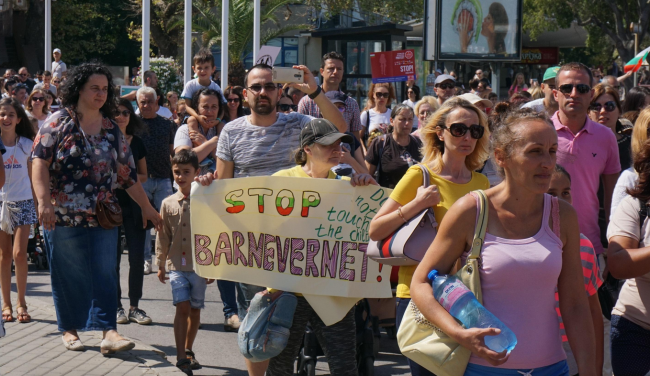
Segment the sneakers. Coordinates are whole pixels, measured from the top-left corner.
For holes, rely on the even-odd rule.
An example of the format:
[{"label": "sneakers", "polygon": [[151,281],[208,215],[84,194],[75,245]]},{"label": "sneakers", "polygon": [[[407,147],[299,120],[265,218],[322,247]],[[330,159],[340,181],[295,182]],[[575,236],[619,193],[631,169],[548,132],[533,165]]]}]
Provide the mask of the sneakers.
[{"label": "sneakers", "polygon": [[152,319],[148,316],[147,316],[146,312],[138,308],[137,308],[130,310],[128,316],[128,320],[131,321],[135,322],[141,325],[148,325],[152,323]]},{"label": "sneakers", "polygon": [[152,270],[152,265],[151,261],[147,260],[145,260],[144,267],[144,275],[148,275],[151,274]]},{"label": "sneakers", "polygon": [[237,332],[241,324],[238,315],[234,314],[229,317],[226,317],[224,321],[224,327],[225,331],[230,332]]},{"label": "sneakers", "polygon": [[126,324],[130,321],[129,320],[124,309],[120,307],[117,311],[117,324]]}]

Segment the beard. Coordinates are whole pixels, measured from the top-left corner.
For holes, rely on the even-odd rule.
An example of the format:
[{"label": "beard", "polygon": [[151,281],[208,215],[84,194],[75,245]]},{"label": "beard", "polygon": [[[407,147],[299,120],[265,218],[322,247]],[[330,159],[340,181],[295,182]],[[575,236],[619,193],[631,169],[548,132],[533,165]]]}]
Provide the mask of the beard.
[{"label": "beard", "polygon": [[[274,111],[275,107],[275,103],[274,105],[269,97],[259,97],[255,102],[252,108],[253,112],[260,115],[267,115],[271,114]],[[266,103],[260,103],[258,100],[263,99],[267,101]]]}]

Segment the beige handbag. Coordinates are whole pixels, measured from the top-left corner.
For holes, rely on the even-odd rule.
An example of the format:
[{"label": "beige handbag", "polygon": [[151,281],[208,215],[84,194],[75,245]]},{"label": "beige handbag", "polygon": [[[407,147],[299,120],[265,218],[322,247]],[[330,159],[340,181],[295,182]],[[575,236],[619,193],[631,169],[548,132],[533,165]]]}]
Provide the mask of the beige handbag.
[{"label": "beige handbag", "polygon": [[[463,376],[471,354],[470,350],[462,346],[441,331],[424,317],[413,302],[411,301],[404,315],[397,335],[398,343],[401,352],[410,359],[438,376]],[[488,217],[488,202],[485,193],[481,190],[475,191],[479,198],[479,213],[471,250],[466,262],[456,275],[475,295],[478,301],[482,303],[482,297],[479,272],[480,256],[486,230]]]}]

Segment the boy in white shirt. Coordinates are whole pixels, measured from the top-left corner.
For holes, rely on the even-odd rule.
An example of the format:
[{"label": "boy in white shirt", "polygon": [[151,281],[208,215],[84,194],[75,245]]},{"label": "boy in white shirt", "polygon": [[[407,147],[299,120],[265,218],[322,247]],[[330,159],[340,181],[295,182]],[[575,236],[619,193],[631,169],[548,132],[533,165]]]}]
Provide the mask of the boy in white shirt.
[{"label": "boy in white shirt", "polygon": [[[223,97],[223,93],[219,85],[212,81],[211,77],[216,68],[213,56],[209,50],[205,48],[201,48],[193,58],[193,70],[197,78],[191,80],[186,83],[180,98],[185,99],[187,105],[186,108],[187,114],[196,118],[203,127],[206,127],[206,124],[210,121],[204,116],[200,116],[192,108],[191,102],[195,93],[203,88],[209,88],[218,91]],[[220,119],[216,119],[217,125],[220,121]],[[221,108],[219,113],[222,113]]]}]

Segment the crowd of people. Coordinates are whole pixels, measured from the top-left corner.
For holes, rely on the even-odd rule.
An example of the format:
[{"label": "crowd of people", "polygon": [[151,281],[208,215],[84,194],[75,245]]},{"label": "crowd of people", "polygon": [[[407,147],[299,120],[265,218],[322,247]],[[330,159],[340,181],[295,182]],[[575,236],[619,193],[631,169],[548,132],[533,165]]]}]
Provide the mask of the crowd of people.
[{"label": "crowd of people", "polygon": [[[52,68],[31,79],[26,68],[5,74],[5,97],[0,101],[1,147],[4,169],[0,169],[0,277],[3,322],[31,322],[25,297],[28,272],[26,250],[30,227],[42,225],[47,250],[57,319],[64,346],[71,351],[85,350],[77,331],[103,330],[102,354],[132,349],[135,343],[117,333],[118,325],[132,321],[146,326],[157,320],[141,308],[144,276],[155,271],[161,283],[169,282],[176,311],[174,329],[178,368],[189,375],[201,365],[191,349],[198,332],[207,285],[213,282],[195,274],[191,255],[190,188],[193,181],[209,186],[214,180],[260,176],[284,176],[343,180],[354,186],[376,184],[393,191],[369,225],[370,239],[382,240],[429,207],[439,225],[437,236],[418,266],[399,267],[396,290],[395,323],[398,331],[411,300],[427,320],[472,352],[465,375],[588,375],[647,375],[650,371],[650,266],[648,204],[650,197],[650,90],[637,86],[621,97],[621,78],[605,76],[577,62],[548,68],[541,83],[527,82],[517,73],[506,101],[498,101],[482,71],[469,82],[469,91],[458,85],[455,73],[437,72],[423,93],[413,82],[407,82],[406,99],[399,104],[393,84],[372,83],[363,108],[340,88],[345,71],[345,57],[334,51],[322,57],[320,85],[310,70],[303,65],[304,82],[280,86],[272,81],[272,67],[259,63],[246,73],[243,87],[221,87],[211,79],[215,71],[213,54],[202,48],[193,59],[194,78],[180,92],[160,93],[155,72],[144,72],[141,89],[119,98],[110,72],[99,63],[84,63],[68,71],[57,48]],[[435,300],[427,274],[434,269],[450,274],[469,255],[478,213],[476,190],[485,190],[489,204],[489,217],[479,268],[484,306],[516,333],[518,346],[510,353],[496,353],[485,346],[484,337],[497,334],[494,329],[465,329]],[[287,346],[279,355],[262,362],[245,361],[250,375],[291,375],[308,322],[323,348],[333,375],[357,375],[354,309],[335,325],[325,325],[307,300],[299,296]],[[273,287],[218,280],[226,330],[238,331],[256,294],[275,294]],[[128,252],[128,310],[122,304],[120,233],[111,216],[120,211]],[[10,296],[12,260],[15,266],[17,292],[16,318]],[[409,359],[411,375],[433,375],[431,371]],[[430,186],[422,187],[424,168],[428,169]]]}]

